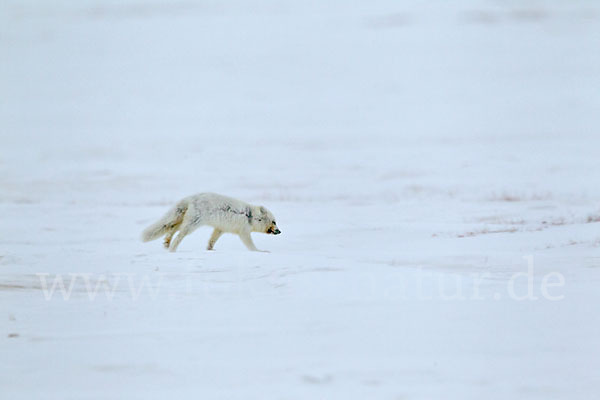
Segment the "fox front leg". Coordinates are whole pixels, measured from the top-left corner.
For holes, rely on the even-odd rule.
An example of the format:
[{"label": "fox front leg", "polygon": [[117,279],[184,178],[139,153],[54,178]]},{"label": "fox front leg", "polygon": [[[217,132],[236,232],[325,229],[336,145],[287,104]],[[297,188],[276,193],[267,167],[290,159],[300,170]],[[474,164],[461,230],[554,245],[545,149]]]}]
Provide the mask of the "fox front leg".
[{"label": "fox front leg", "polygon": [[210,238],[208,243],[207,250],[213,250],[214,246],[216,242],[224,232],[219,229],[215,228]]},{"label": "fox front leg", "polygon": [[242,241],[249,250],[253,251],[264,252],[269,252],[257,249],[251,237],[250,232],[241,232],[239,235]]}]

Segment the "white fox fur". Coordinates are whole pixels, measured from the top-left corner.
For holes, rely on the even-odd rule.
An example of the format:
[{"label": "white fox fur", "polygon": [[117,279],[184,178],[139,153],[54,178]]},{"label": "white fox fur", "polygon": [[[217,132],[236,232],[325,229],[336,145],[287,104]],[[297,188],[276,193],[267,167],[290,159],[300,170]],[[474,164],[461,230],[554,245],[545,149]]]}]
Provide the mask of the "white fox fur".
[{"label": "white fox fur", "polygon": [[[144,242],[153,240],[165,235],[164,245],[169,251],[174,252],[184,237],[199,227],[205,225],[212,226],[214,230],[209,240],[207,250],[213,250],[215,243],[223,233],[236,233],[249,250],[258,251],[251,238],[250,232],[259,232],[276,235],[281,233],[276,224],[273,214],[264,207],[252,205],[236,199],[213,193],[202,193],[182,199],[157,222],[146,228],[141,235]],[[179,234],[173,240],[173,237],[178,230]]]}]

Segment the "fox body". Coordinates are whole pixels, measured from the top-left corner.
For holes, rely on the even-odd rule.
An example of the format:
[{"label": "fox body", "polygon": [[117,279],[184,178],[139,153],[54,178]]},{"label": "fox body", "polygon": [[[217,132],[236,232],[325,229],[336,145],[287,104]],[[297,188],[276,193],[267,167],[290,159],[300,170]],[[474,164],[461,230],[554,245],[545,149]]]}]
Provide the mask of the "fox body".
[{"label": "fox body", "polygon": [[[199,227],[205,225],[212,226],[214,229],[207,246],[207,250],[213,250],[215,243],[223,233],[233,233],[238,235],[249,250],[258,251],[251,238],[251,232],[258,232],[276,235],[281,233],[276,224],[273,214],[263,206],[255,206],[233,198],[213,193],[200,193],[181,200],[173,207],[157,222],[146,228],[142,234],[142,240],[146,242],[165,236],[164,245],[169,251],[174,252],[184,237]],[[173,240],[173,236],[178,232],[177,236]]]}]

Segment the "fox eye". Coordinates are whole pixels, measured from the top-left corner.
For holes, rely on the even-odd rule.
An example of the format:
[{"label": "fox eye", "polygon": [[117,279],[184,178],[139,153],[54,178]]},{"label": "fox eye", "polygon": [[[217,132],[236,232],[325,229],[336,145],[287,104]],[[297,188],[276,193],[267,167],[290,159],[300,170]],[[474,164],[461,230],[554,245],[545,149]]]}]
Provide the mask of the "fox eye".
[{"label": "fox eye", "polygon": [[275,224],[276,224],[275,220],[274,219],[272,223]]}]

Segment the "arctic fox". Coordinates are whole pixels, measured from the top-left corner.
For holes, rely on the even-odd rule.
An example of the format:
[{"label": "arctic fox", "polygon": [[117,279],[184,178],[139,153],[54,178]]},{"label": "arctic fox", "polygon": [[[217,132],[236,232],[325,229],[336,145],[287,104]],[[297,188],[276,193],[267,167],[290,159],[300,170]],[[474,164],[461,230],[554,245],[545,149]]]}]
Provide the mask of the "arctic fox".
[{"label": "arctic fox", "polygon": [[[255,206],[236,199],[213,193],[201,193],[184,198],[172,208],[157,222],[146,228],[141,235],[144,242],[153,240],[165,235],[164,245],[170,252],[175,252],[182,239],[200,226],[205,225],[212,226],[214,230],[208,242],[207,250],[213,250],[215,243],[224,232],[236,233],[249,250],[258,251],[251,238],[250,232],[259,232],[276,235],[281,233],[276,224],[273,214],[263,206]],[[178,230],[179,232],[175,239],[172,238]]]}]

